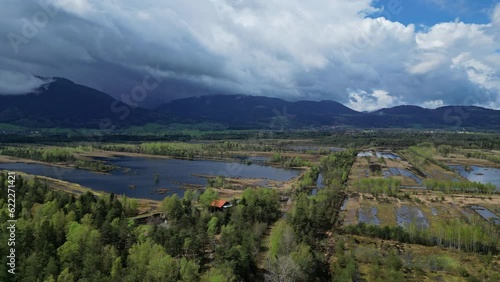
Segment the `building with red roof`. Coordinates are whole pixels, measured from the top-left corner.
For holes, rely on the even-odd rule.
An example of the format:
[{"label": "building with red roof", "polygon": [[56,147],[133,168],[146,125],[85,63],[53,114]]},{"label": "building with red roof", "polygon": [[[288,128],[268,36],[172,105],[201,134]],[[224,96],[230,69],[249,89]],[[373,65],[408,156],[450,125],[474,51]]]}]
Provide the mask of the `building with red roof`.
[{"label": "building with red roof", "polygon": [[221,210],[232,207],[232,204],[230,202],[223,200],[215,200],[210,204],[210,208],[216,210]]}]

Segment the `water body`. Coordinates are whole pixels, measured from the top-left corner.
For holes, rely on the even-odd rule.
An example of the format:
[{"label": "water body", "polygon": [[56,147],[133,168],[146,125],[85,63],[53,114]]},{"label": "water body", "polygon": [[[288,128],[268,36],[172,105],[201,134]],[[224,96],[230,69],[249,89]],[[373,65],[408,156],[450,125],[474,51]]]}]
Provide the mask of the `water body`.
[{"label": "water body", "polygon": [[[251,164],[231,163],[199,160],[192,161],[186,160],[137,158],[133,157],[106,158],[105,160],[120,167],[109,174],[101,174],[79,169],[59,168],[41,164],[13,163],[0,163],[0,169],[17,171],[54,178],[74,183],[97,190],[118,194],[124,194],[129,197],[144,198],[162,200],[166,195],[156,194],[155,190],[164,188],[168,189],[166,196],[175,193],[182,197],[184,190],[180,186],[185,183],[190,184],[206,185],[207,178],[194,176],[193,174],[212,175],[218,175],[228,177],[255,178],[262,178],[270,180],[287,181],[299,175],[300,170],[287,169]],[[155,183],[155,174],[159,174],[159,183]],[[135,185],[135,189],[130,189],[130,185]]]},{"label": "water body", "polygon": [[366,151],[362,152],[359,152],[357,155],[357,157],[372,157],[373,155],[374,154],[370,151]]},{"label": "water body", "polygon": [[316,184],[316,186],[319,190],[320,189],[324,187],[323,178],[322,174],[320,173],[318,176]]},{"label": "water body", "polygon": [[435,216],[439,215],[438,214],[438,212],[436,208],[435,207],[431,207],[431,213]]},{"label": "water body", "polygon": [[483,184],[490,183],[494,184],[497,188],[496,191],[500,191],[500,169],[496,168],[485,167],[477,166],[471,166],[471,171],[469,172],[465,170],[464,166],[454,165],[450,165],[449,167],[461,176],[469,180],[469,181],[483,183]]},{"label": "water body", "polygon": [[311,195],[315,196],[317,194],[318,190],[324,188],[323,179],[321,172],[318,176],[316,183],[316,188],[312,189],[311,191]]},{"label": "water body", "polygon": [[415,224],[417,228],[421,229],[428,228],[429,224],[422,211],[416,207],[402,206],[401,208],[397,209],[396,213],[397,223],[399,226],[406,227],[413,223]]},{"label": "water body", "polygon": [[500,217],[489,210],[481,206],[475,205],[470,206],[471,210],[472,209],[476,212],[482,217],[488,221],[489,221],[497,225],[500,225]]},{"label": "water body", "polygon": [[377,158],[392,159],[401,159],[401,157],[395,154],[387,152],[381,152],[377,151],[376,154]]},{"label": "water body", "polygon": [[346,211],[347,209],[347,204],[349,199],[350,198],[346,197],[343,202],[342,206],[341,207],[341,211]]},{"label": "water body", "polygon": [[369,210],[360,208],[358,210],[358,222],[368,224],[379,225],[381,221],[380,220],[377,216],[379,210],[375,207],[371,207]]},{"label": "water body", "polygon": [[400,175],[411,178],[411,179],[415,180],[418,185],[421,185],[423,182],[420,178],[411,172],[407,170],[401,168],[397,168],[392,167],[388,168],[391,174],[395,176]]}]

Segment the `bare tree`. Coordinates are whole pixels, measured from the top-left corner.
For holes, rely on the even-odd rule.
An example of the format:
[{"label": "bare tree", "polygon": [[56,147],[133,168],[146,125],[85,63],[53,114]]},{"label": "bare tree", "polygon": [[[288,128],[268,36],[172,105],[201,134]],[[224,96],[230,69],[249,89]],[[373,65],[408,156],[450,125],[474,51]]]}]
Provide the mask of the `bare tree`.
[{"label": "bare tree", "polygon": [[266,281],[273,282],[291,282],[298,281],[302,275],[300,268],[293,260],[293,259],[288,256],[280,256],[276,258],[267,258],[269,272],[266,276]]}]

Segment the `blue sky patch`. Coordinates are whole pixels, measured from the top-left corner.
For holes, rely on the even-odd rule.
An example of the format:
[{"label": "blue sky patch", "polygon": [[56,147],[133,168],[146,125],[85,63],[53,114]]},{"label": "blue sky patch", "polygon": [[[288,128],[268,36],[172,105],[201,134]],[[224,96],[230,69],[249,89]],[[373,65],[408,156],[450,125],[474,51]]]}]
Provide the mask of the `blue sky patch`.
[{"label": "blue sky patch", "polygon": [[414,23],[417,27],[422,26],[431,26],[443,22],[451,22],[457,19],[466,23],[486,24],[491,21],[490,16],[495,6],[499,2],[491,0],[479,0],[475,1],[471,0],[374,0],[373,5],[377,8],[384,10],[368,16],[374,18],[382,16],[392,21],[396,21],[406,25]]}]

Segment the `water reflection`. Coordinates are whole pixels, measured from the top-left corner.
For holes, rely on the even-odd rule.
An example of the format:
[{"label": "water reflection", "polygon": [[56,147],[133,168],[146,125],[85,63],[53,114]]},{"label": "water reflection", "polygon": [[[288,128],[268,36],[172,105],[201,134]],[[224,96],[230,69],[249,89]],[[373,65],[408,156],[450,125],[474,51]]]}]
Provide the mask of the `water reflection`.
[{"label": "water reflection", "polygon": [[497,187],[496,191],[500,191],[500,169],[496,168],[485,167],[477,166],[470,166],[470,170],[466,170],[464,166],[454,165],[450,165],[449,167],[461,176],[473,182],[477,182],[485,184],[487,183],[491,183]]},{"label": "water reflection", "polygon": [[395,154],[388,152],[378,152],[377,150],[376,154],[377,158],[391,159],[398,160],[396,159],[401,159],[401,157]]},{"label": "water reflection", "polygon": [[495,214],[489,210],[481,206],[475,205],[473,205],[469,207],[474,210],[476,212],[482,217],[486,220],[492,222],[497,225],[500,225],[500,217]]},{"label": "water reflection", "polygon": [[367,224],[379,225],[381,221],[380,220],[377,216],[378,212],[378,208],[374,206],[370,208],[372,209],[364,208],[359,208],[358,211],[358,221]]},{"label": "water reflection", "polygon": [[417,228],[421,229],[428,228],[429,224],[423,213],[419,208],[415,207],[411,207],[403,205],[399,209],[398,208],[396,213],[397,223],[400,226],[407,227],[411,224],[414,223]]},{"label": "water reflection", "polygon": [[[8,170],[21,171],[29,174],[45,176],[74,183],[97,190],[119,194],[124,194],[130,197],[156,199],[163,199],[165,195],[154,193],[161,188],[166,195],[175,193],[182,196],[184,192],[183,184],[203,186],[207,183],[207,179],[195,175],[217,175],[229,177],[254,178],[262,178],[270,180],[286,181],[298,176],[299,170],[278,168],[253,164],[249,165],[238,163],[230,163],[200,160],[195,161],[168,159],[157,159],[126,157],[104,159],[120,167],[109,174],[101,174],[79,169],[59,168],[41,164],[13,163],[0,163],[0,169]],[[156,182],[156,174],[160,176]]]}]

